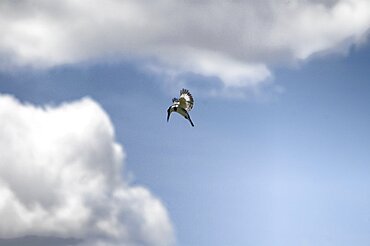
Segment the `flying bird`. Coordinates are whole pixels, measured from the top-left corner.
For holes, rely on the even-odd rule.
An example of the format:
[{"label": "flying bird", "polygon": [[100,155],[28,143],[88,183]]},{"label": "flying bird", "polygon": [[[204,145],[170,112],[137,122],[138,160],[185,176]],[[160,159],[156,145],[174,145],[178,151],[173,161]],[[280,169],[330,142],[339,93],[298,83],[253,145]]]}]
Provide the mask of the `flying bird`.
[{"label": "flying bird", "polygon": [[194,127],[194,125],[190,117],[189,113],[193,107],[194,103],[193,97],[192,96],[188,89],[183,89],[181,90],[180,91],[180,97],[178,98],[173,98],[172,100],[173,104],[168,108],[167,113],[167,122],[169,121],[170,115],[172,112],[176,112],[183,116],[185,119],[189,120],[190,124]]}]

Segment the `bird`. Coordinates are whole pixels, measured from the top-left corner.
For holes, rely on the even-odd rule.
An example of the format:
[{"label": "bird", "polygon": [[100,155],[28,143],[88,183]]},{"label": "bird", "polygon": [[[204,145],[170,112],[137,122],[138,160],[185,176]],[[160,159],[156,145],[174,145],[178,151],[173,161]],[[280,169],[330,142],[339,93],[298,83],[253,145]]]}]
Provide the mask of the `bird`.
[{"label": "bird", "polygon": [[194,104],[194,100],[193,97],[189,91],[189,90],[183,88],[183,89],[180,90],[180,97],[178,98],[173,98],[172,101],[173,104],[168,108],[167,113],[167,122],[169,121],[170,115],[173,112],[177,112],[190,122],[193,128],[195,126],[194,125],[190,117],[189,113],[192,109]]}]

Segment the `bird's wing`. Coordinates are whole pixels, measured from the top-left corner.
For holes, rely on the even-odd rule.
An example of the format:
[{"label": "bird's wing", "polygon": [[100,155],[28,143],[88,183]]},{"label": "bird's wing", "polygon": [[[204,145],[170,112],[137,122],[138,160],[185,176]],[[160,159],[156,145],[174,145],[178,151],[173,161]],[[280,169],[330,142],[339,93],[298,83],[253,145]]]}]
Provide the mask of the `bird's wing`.
[{"label": "bird's wing", "polygon": [[179,100],[180,104],[179,106],[185,109],[185,110],[189,112],[193,108],[194,102],[194,100],[190,92],[186,89],[182,89],[180,92],[180,96]]}]

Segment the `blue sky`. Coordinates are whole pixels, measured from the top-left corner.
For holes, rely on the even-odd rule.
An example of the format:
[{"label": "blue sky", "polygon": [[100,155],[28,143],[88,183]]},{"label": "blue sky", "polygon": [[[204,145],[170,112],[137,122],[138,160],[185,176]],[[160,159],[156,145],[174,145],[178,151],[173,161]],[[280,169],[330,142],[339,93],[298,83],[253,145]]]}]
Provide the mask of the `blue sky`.
[{"label": "blue sky", "polygon": [[[138,44],[132,53],[126,51],[127,42],[117,48],[122,53],[113,57],[107,47],[99,47],[98,55],[90,50],[84,50],[79,57],[71,56],[39,56],[16,54],[10,56],[0,73],[0,92],[17,98],[20,111],[30,105],[48,114],[48,107],[62,110],[64,105],[77,108],[80,99],[88,97],[92,104],[98,105],[96,122],[107,115],[114,130],[113,141],[123,146],[125,156],[123,168],[119,169],[128,193],[137,186],[150,193],[149,198],[135,197],[140,204],[148,204],[148,218],[154,217],[155,200],[159,202],[158,222],[147,230],[156,234],[154,227],[169,226],[174,230],[162,235],[170,238],[173,232],[177,246],[223,245],[290,246],[297,245],[341,246],[356,245],[368,245],[370,241],[370,156],[367,151],[370,144],[370,91],[369,76],[370,47],[367,35],[370,25],[360,24],[361,17],[353,26],[358,33],[337,32],[329,25],[321,28],[313,22],[316,46],[298,40],[290,50],[285,47],[275,48],[280,41],[277,37],[252,51],[238,55],[224,45],[231,41],[225,38],[218,45],[210,44],[212,52],[202,50],[204,38],[189,35],[198,30],[182,27],[178,36],[188,35],[184,43],[198,48],[183,55],[168,49],[155,49],[144,55],[140,51],[153,44],[151,36],[147,44]],[[41,229],[37,231],[21,229],[10,236],[0,223],[0,239],[28,236],[76,238],[89,241],[107,235],[95,229],[87,229],[88,233]],[[120,220],[135,237],[116,236],[107,245],[123,243],[130,245],[159,245],[171,242],[143,236],[136,230],[144,209],[128,218],[123,215]],[[191,114],[195,127],[178,115],[172,115],[169,123],[166,122],[166,109],[182,87],[189,89],[194,96],[195,104]],[[325,18],[325,9],[334,15],[332,24],[342,24],[335,21],[336,8],[350,4],[364,6],[365,1],[321,1],[317,19]],[[297,16],[310,15],[317,5],[292,0]],[[189,50],[176,43],[178,37],[161,33],[152,35],[174,43],[180,49]],[[285,12],[267,0],[276,16]],[[335,33],[338,40],[327,39],[320,45],[321,37]],[[253,37],[250,43],[235,46],[241,49],[253,49]],[[254,6],[257,12],[261,10],[259,5],[246,1],[242,7]],[[10,156],[9,163],[0,157],[3,167],[14,162]],[[276,17],[276,29],[282,28],[279,23],[286,21]],[[87,143],[101,142],[91,135]],[[6,175],[0,178],[0,185],[9,181]],[[37,162],[25,164],[24,168],[38,166]],[[195,7],[178,5],[169,10]],[[261,51],[266,48],[271,49],[271,57]],[[256,17],[254,25],[266,25]],[[98,212],[93,205],[86,205],[91,211]],[[0,44],[1,52],[7,54],[5,46]],[[188,12],[179,21],[192,17]],[[168,55],[168,59],[157,53],[159,50]],[[197,68],[188,65],[188,61],[193,61]],[[136,39],[135,35],[128,31],[130,38]],[[93,37],[90,45],[97,44]],[[54,65],[44,65],[47,60]],[[0,214],[6,210],[0,206]],[[108,35],[110,40],[117,37]],[[6,122],[11,118],[2,118]]]}]

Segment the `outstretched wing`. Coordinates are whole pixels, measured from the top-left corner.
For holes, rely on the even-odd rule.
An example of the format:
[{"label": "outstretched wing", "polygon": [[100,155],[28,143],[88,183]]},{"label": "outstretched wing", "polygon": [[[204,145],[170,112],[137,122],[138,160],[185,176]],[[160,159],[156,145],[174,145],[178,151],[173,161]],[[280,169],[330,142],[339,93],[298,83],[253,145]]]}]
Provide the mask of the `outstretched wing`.
[{"label": "outstretched wing", "polygon": [[188,112],[192,109],[194,104],[194,100],[190,92],[186,89],[182,89],[180,92],[180,96],[179,100],[180,104],[179,106],[183,108]]}]

